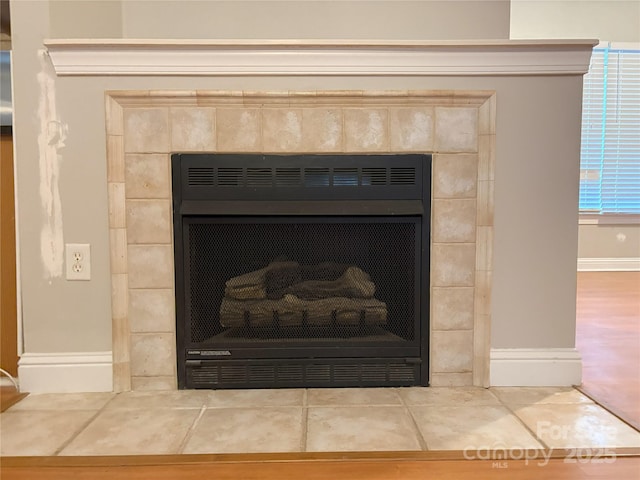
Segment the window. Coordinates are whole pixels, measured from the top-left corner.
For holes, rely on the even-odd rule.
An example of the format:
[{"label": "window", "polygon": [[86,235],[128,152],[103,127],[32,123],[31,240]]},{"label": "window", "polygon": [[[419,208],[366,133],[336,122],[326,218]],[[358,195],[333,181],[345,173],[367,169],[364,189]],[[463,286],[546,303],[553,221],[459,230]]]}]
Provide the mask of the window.
[{"label": "window", "polygon": [[593,50],[589,72],[584,78],[581,155],[580,213],[613,214],[640,214],[640,46],[636,45],[632,48],[619,48],[614,44],[601,44]]}]

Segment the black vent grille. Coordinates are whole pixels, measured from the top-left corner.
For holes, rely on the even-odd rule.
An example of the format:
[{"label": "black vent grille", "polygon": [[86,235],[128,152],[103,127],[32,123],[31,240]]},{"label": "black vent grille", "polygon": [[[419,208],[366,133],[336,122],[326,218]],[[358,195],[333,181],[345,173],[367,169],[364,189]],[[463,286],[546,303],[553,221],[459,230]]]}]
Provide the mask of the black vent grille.
[{"label": "black vent grille", "polygon": [[293,387],[334,386],[402,386],[415,385],[419,380],[419,367],[415,364],[409,364],[397,359],[384,359],[363,361],[342,359],[332,363],[310,363],[304,359],[298,364],[272,362],[268,364],[260,364],[232,363],[228,361],[215,361],[205,362],[200,366],[187,366],[187,373],[190,385],[195,388],[232,388]]},{"label": "black vent grille", "polygon": [[234,187],[261,187],[270,188],[303,186],[307,188],[320,187],[357,187],[380,186],[401,186],[416,185],[417,179],[416,167],[338,167],[334,168],[322,167],[289,167],[285,168],[269,167],[188,167],[187,184],[192,187],[211,186]]}]

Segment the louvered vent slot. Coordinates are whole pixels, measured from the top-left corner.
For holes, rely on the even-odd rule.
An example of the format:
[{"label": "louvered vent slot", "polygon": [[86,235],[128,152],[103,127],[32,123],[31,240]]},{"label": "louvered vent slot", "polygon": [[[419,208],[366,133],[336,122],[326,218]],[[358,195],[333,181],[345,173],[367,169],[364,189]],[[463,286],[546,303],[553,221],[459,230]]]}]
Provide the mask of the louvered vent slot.
[{"label": "louvered vent slot", "polygon": [[188,170],[188,186],[210,186],[214,185],[214,167],[189,167]]},{"label": "louvered vent slot", "polygon": [[246,186],[253,186],[272,187],[272,172],[271,168],[247,168],[246,173]]},{"label": "louvered vent slot", "polygon": [[362,170],[362,185],[387,185],[387,169],[383,167],[363,167]]},{"label": "louvered vent slot", "polygon": [[242,184],[243,169],[235,167],[219,167],[218,170],[218,186],[241,186]]},{"label": "louvered vent slot", "polygon": [[219,384],[219,376],[218,367],[203,367],[201,368],[196,368],[191,370],[192,377],[195,383],[204,385],[209,384]]},{"label": "louvered vent slot", "polygon": [[302,365],[278,365],[278,380],[281,382],[295,382],[302,381],[303,375],[303,371]]},{"label": "louvered vent slot", "polygon": [[275,183],[277,187],[295,186],[299,186],[301,183],[301,168],[276,168],[275,177]]},{"label": "louvered vent slot", "polygon": [[304,172],[304,187],[328,187],[330,184],[330,172],[329,168],[306,168]]},{"label": "louvered vent slot", "polygon": [[363,381],[376,382],[382,382],[386,381],[387,371],[387,365],[381,364],[363,364],[361,376]]},{"label": "louvered vent slot", "polygon": [[359,365],[335,365],[333,371],[333,380],[337,382],[357,382],[359,379]]},{"label": "louvered vent slot", "polygon": [[415,185],[416,179],[416,173],[415,168],[407,167],[390,167],[390,185]]},{"label": "louvered vent slot", "polygon": [[358,186],[358,168],[334,168],[333,175],[333,186]]},{"label": "louvered vent slot", "polygon": [[273,383],[275,380],[275,370],[274,366],[265,365],[263,366],[253,365],[249,367],[249,374],[250,382],[260,383],[263,382],[269,382]]},{"label": "louvered vent slot", "polygon": [[220,372],[221,382],[228,384],[239,384],[247,382],[247,373],[245,365],[230,365],[228,366],[220,366]]},{"label": "louvered vent slot", "polygon": [[415,375],[415,371],[413,367],[409,365],[402,365],[398,364],[394,365],[389,365],[389,381],[414,382],[416,381]]},{"label": "louvered vent slot", "polygon": [[306,377],[307,381],[326,382],[330,381],[331,377],[330,372],[330,365],[308,365],[306,369]]}]

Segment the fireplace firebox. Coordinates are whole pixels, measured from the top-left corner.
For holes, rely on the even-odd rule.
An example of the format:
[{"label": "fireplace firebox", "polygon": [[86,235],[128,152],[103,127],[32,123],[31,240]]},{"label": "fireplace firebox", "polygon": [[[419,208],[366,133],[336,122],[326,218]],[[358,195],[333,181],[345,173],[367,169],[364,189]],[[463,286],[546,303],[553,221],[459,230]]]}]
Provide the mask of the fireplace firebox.
[{"label": "fireplace firebox", "polygon": [[305,155],[207,154],[172,154],[178,388],[253,388],[355,386],[404,386],[428,384],[430,155]]}]

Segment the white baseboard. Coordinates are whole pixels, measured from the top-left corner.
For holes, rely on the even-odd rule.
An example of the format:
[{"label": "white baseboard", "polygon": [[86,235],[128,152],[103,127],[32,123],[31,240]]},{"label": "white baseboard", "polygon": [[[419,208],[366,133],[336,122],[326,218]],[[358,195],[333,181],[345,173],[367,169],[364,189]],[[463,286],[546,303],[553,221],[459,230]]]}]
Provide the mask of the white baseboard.
[{"label": "white baseboard", "polygon": [[578,271],[640,271],[640,257],[637,258],[631,257],[629,258],[579,258],[577,265]]},{"label": "white baseboard", "polygon": [[78,353],[23,353],[20,358],[18,368],[20,383],[20,390],[24,392],[37,393],[97,392],[113,391],[112,352],[80,352]]},{"label": "white baseboard", "polygon": [[547,349],[492,349],[490,355],[490,386],[565,386],[580,385],[582,376],[582,363],[580,353],[574,348],[551,348]]}]

